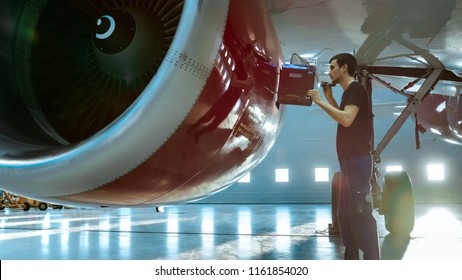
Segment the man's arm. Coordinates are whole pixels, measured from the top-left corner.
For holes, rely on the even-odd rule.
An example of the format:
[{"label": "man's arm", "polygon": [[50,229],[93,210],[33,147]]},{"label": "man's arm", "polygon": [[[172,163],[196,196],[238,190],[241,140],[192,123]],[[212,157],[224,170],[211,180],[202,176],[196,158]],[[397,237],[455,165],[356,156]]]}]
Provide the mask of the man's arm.
[{"label": "man's arm", "polygon": [[337,102],[333,96],[332,87],[330,86],[326,86],[328,87],[323,87],[323,91],[324,95],[329,103],[330,104],[334,107],[338,109],[339,109],[339,106]]},{"label": "man's arm", "polygon": [[[307,94],[313,101],[325,111],[330,116],[337,122],[345,127],[349,127],[353,122],[355,118],[359,111],[359,107],[355,105],[349,105],[345,106],[344,110],[339,110],[337,103],[333,98],[331,94],[331,98],[336,103],[332,104],[331,101],[328,102],[321,97],[318,90],[309,90]],[[330,97],[325,97],[328,98]]]}]

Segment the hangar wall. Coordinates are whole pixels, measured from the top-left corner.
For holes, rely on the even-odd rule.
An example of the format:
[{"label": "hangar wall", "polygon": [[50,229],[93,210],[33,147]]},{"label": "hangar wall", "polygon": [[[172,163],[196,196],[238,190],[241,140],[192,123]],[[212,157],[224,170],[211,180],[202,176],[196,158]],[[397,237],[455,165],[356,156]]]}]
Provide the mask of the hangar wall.
[{"label": "hangar wall", "polygon": [[[288,106],[281,134],[269,154],[251,173],[251,183],[237,183],[222,191],[198,202],[203,203],[331,203],[331,182],[315,182],[314,167],[329,167],[329,177],[339,169],[335,149],[336,124],[332,121],[316,106],[308,107]],[[420,135],[421,149],[416,151],[413,119],[409,119],[382,154],[382,163],[378,166],[384,175],[386,165],[402,165],[404,170],[408,171],[413,183],[415,203],[439,202],[462,203],[462,146],[449,144],[436,138],[431,133]],[[387,115],[392,115],[393,106],[387,106],[374,111],[375,121],[376,145],[395,121]],[[429,181],[427,177],[426,164],[440,163],[445,165],[445,181]],[[289,183],[275,183],[274,178],[275,168],[289,168]]]}]

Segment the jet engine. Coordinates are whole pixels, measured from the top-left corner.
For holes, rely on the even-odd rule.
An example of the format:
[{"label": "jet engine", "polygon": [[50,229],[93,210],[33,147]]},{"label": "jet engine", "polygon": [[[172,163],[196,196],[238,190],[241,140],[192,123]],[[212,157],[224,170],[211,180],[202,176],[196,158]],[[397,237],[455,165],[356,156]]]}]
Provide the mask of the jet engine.
[{"label": "jet engine", "polygon": [[58,204],[82,206],[132,206],[176,204],[201,199],[234,183],[264,158],[277,137],[283,115],[283,107],[276,106],[277,90],[282,59],[278,40],[263,1],[217,0],[152,0],[140,1],[120,0],[114,1],[98,0],[2,0],[0,4],[0,188],[24,196]]}]

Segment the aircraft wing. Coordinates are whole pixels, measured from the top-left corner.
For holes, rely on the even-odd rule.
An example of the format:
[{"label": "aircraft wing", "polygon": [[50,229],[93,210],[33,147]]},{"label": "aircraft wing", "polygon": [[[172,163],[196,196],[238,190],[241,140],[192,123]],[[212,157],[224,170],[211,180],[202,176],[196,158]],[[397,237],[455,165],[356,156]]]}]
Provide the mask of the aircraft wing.
[{"label": "aircraft wing", "polygon": [[409,70],[415,69],[444,69],[448,71],[444,80],[436,86],[435,92],[450,96],[461,95],[462,59],[460,55],[462,44],[461,32],[462,20],[461,2],[454,0],[414,0],[406,1],[344,0],[336,1],[314,0],[267,0],[283,51],[284,58],[288,60],[293,53],[297,53],[306,59],[317,64],[319,76],[327,72],[328,59],[335,54],[342,52],[354,53],[361,65],[377,66],[370,71],[399,77],[391,80],[398,88],[402,88],[423,74]]},{"label": "aircraft wing", "polygon": [[[354,54],[368,77],[373,77],[373,89],[388,89],[399,94],[396,98],[387,102],[406,101],[412,105],[405,109],[406,113],[417,119],[418,127],[421,132],[430,131],[450,143],[462,144],[462,58],[460,54],[462,49],[462,2],[454,0],[411,0],[407,1],[391,0],[342,0],[336,1],[314,0],[268,0],[267,3],[280,41],[284,57],[287,62],[293,53],[300,55],[309,63],[317,66],[318,80],[329,81],[328,72],[329,59],[337,53],[346,52]],[[379,104],[383,102],[372,93],[373,104]],[[425,85],[432,72],[436,77]]]}]

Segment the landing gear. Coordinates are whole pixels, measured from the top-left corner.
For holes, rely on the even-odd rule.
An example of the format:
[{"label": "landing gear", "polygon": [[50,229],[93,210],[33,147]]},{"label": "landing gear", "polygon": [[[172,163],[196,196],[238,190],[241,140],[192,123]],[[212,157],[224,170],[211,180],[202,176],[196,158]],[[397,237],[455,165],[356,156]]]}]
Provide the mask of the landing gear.
[{"label": "landing gear", "polygon": [[[372,108],[372,78],[394,91],[408,97],[408,104],[398,118],[385,135],[381,142],[377,146],[373,152],[374,164],[371,181],[373,202],[374,209],[378,209],[379,213],[385,216],[385,228],[392,234],[400,236],[408,236],[414,228],[414,195],[412,189],[412,184],[408,174],[403,171],[391,172],[384,175],[383,182],[383,188],[380,187],[379,182],[380,174],[378,170],[377,164],[381,162],[380,155],[401,128],[406,120],[414,113],[417,107],[439,81],[443,75],[444,71],[440,69],[429,70],[413,82],[409,84],[409,86],[423,79],[425,79],[422,85],[415,94],[408,94],[403,90],[399,91],[367,71],[373,68],[361,68],[359,79],[368,92],[370,108]],[[374,128],[372,120],[371,127],[372,138],[371,145],[374,148]],[[418,133],[416,128],[416,147],[419,148]]]},{"label": "landing gear", "polygon": [[340,232],[338,222],[337,212],[339,199],[339,194],[342,177],[342,173],[340,172],[335,172],[332,178],[331,197],[332,205],[331,209],[332,213],[331,212],[332,218],[332,223],[328,225],[328,232],[329,236],[339,236]]},{"label": "landing gear", "polygon": [[[378,183],[379,174],[376,166],[374,166],[372,180],[372,192],[371,190],[373,208],[377,210],[380,215],[384,215],[385,225],[386,229],[392,234],[398,236],[409,236],[413,229],[415,221],[414,210],[414,200],[411,180],[407,172],[401,171],[386,173],[383,179],[383,188]],[[339,193],[342,177],[341,172],[336,172],[332,178],[332,222],[328,226],[328,230],[329,236],[340,236],[337,213]]]},{"label": "landing gear", "polygon": [[402,171],[394,172],[387,173],[384,177],[383,209],[385,220],[385,224],[386,228],[390,233],[401,236],[407,236],[412,232],[414,225],[414,201],[411,181],[407,173]]}]

